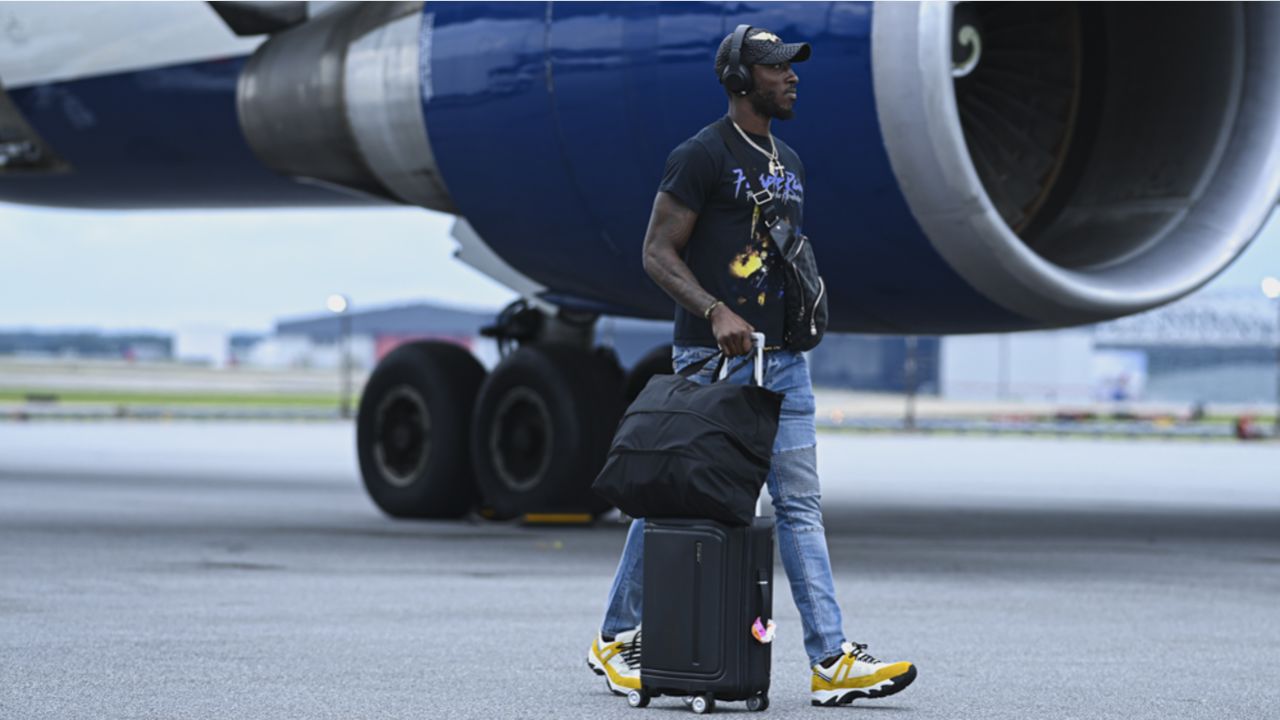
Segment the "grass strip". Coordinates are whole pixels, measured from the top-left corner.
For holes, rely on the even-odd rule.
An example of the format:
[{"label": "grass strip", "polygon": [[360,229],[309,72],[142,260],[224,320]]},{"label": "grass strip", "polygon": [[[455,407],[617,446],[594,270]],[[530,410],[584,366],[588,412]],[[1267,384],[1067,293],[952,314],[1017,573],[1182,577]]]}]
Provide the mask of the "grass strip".
[{"label": "grass strip", "polygon": [[[38,404],[47,403],[60,405],[77,404],[100,404],[142,406],[210,406],[305,407],[338,407],[339,394],[313,393],[277,393],[168,392],[81,390],[0,390],[0,403],[27,403]],[[352,398],[352,406],[358,405],[359,397]]]}]

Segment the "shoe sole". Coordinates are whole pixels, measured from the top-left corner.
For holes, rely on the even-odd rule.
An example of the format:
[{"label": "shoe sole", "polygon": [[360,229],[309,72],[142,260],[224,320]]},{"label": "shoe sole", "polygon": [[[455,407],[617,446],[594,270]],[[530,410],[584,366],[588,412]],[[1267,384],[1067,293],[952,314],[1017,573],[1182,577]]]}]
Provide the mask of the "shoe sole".
[{"label": "shoe sole", "polygon": [[603,669],[598,667],[592,662],[589,656],[586,661],[587,666],[597,675],[604,677],[607,689],[613,694],[619,696],[626,696],[628,692],[620,691],[614,687],[607,674]]},{"label": "shoe sole", "polygon": [[831,707],[849,704],[854,700],[859,698],[870,699],[883,698],[900,692],[908,687],[914,680],[917,674],[916,668],[913,664],[909,670],[900,675],[885,680],[869,688],[852,689],[845,691],[824,691],[832,694],[828,697],[821,700],[815,698],[811,700],[811,705]]}]

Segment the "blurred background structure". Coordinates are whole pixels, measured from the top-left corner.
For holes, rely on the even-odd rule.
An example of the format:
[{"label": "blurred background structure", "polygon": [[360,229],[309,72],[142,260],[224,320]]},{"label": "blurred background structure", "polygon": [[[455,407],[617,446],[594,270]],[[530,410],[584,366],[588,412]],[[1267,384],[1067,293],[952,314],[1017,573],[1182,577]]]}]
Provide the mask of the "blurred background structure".
[{"label": "blurred background structure", "polygon": [[[914,374],[908,368],[910,337],[833,335],[809,355],[815,384],[827,397],[839,397],[835,414],[840,422],[860,416],[893,417],[905,412],[906,395],[919,395],[924,414],[991,417],[1021,414],[1053,416],[1081,412],[1105,415],[1166,415],[1182,419],[1229,415],[1272,416],[1276,400],[1280,347],[1280,317],[1275,302],[1257,291],[1239,289],[1203,292],[1155,311],[1093,326],[1031,333],[915,338]],[[479,331],[492,321],[493,313],[425,301],[337,311],[323,309],[311,314],[277,319],[269,333],[242,333],[195,328],[173,333],[0,330],[0,397],[11,412],[34,396],[48,403],[71,391],[130,389],[136,402],[146,402],[147,377],[161,378],[185,372],[186,383],[155,382],[154,387],[215,393],[256,387],[269,394],[339,394],[343,386],[344,338],[348,345],[354,395],[378,361],[401,343],[422,339],[443,340],[467,348],[489,369],[499,361],[498,345]],[[629,369],[655,348],[670,343],[671,323],[606,317],[599,326],[600,339]],[[250,387],[236,381],[249,376],[261,381]]]}]

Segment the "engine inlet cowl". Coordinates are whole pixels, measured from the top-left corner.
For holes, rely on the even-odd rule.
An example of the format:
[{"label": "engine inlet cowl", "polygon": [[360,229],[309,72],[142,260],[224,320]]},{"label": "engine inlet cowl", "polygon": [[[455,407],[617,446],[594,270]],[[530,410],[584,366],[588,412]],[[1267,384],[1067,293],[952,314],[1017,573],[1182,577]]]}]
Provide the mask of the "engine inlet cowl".
[{"label": "engine inlet cowl", "polygon": [[1265,222],[1280,192],[1280,85],[1274,82],[1274,68],[1280,65],[1280,6],[1228,3],[1131,4],[1045,3],[877,4],[872,46],[877,110],[889,157],[911,210],[939,254],[978,291],[1005,308],[1043,324],[1061,326],[1100,321],[1168,303],[1206,284],[1242,251]]}]

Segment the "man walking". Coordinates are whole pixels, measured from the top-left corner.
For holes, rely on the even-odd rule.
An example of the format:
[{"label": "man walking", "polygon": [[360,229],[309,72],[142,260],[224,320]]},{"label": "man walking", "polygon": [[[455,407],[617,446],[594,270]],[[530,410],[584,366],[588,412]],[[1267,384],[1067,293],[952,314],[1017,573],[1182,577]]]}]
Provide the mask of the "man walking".
[{"label": "man walking", "polygon": [[[767,483],[774,508],[779,551],[803,625],[805,648],[812,668],[811,698],[814,705],[846,704],[856,698],[883,697],[901,691],[915,679],[916,669],[910,662],[881,662],[845,638],[823,527],[816,461],[815,404],[805,355],[784,348],[784,279],[779,257],[753,195],[765,190],[780,198],[779,211],[798,231],[801,226],[805,180],[803,164],[793,150],[770,133],[771,120],[793,118],[799,80],[791,64],[806,61],[812,52],[808,43],[784,43],[768,30],[741,27],[721,41],[714,68],[729,97],[729,113],[678,146],[669,156],[644,241],[644,268],[676,302],[673,363],[677,371],[719,352],[731,357],[748,354],[755,330],[766,335],[765,387],[785,395]],[[619,694],[640,686],[643,520],[632,523],[609,597],[601,631],[588,653],[588,663]],[[739,165],[721,130],[727,125],[730,139],[742,143],[737,154],[757,158],[761,173]],[[709,363],[691,379],[710,383],[716,363]],[[727,381],[746,382],[752,372],[748,362]]]}]

